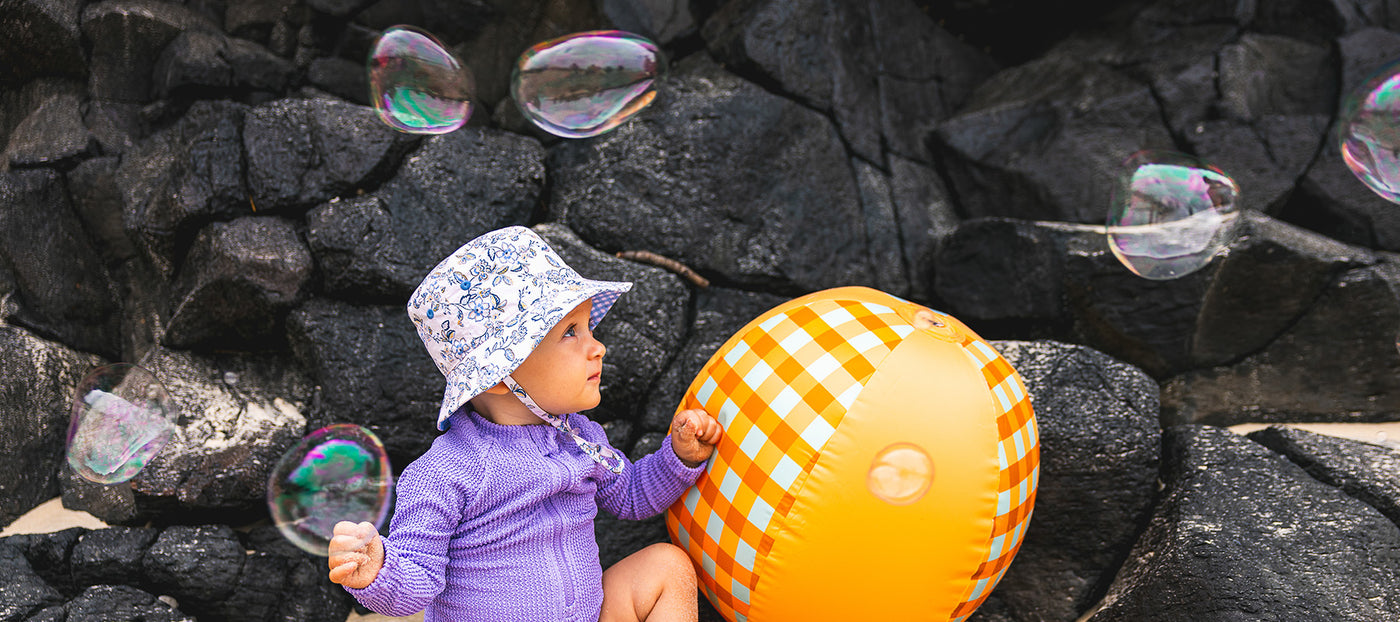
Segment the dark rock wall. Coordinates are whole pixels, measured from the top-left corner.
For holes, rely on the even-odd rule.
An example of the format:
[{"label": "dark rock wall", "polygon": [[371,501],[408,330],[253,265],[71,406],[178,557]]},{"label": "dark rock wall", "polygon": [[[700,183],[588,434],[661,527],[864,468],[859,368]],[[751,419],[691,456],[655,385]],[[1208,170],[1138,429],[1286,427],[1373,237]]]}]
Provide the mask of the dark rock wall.
[{"label": "dark rock wall", "polygon": [[[793,296],[840,285],[868,285],[951,312],[999,345],[1023,375],[1039,416],[1044,463],[1036,515],[1017,562],[977,616],[985,620],[1071,620],[1101,608],[1094,619],[1400,619],[1396,590],[1397,467],[1388,448],[1272,430],[1244,440],[1210,427],[1248,421],[1386,421],[1400,419],[1400,212],[1350,176],[1331,137],[1341,100],[1373,70],[1400,55],[1400,13],[1388,2],[773,0],[0,0],[0,295],[0,446],[10,467],[0,474],[0,526],[55,495],[122,528],[0,539],[0,620],[335,620],[350,606],[317,565],[267,530],[230,531],[265,518],[262,486],[272,462],[306,432],[339,421],[374,429],[400,469],[429,446],[442,381],[402,311],[408,293],[443,256],[478,234],[512,224],[532,225],[584,275],[637,282],[599,329],[609,351],[604,403],[592,414],[634,458],[658,447],[679,397],[711,352],[752,317]],[[1109,254],[1101,228],[1118,162],[1146,147],[1186,151],[1214,161],[1239,180],[1247,209],[1241,239],[1206,269],[1169,283],[1139,280]],[[673,61],[652,105],[611,133],[564,141],[533,128],[509,99],[510,66],[527,45],[572,32],[611,26],[653,36]],[[139,362],[159,374],[182,409],[172,444],[132,481],[103,488],[74,476],[63,461],[71,386],[94,364]],[[441,137],[394,133],[369,109],[364,61],[378,31],[405,22],[434,32],[474,71],[478,97],[469,126]],[[602,518],[597,528],[604,564],[666,537],[660,519],[631,523]],[[684,262],[713,284],[703,289],[664,269],[615,257],[623,250],[648,250]],[[196,580],[193,558],[214,564]]]}]

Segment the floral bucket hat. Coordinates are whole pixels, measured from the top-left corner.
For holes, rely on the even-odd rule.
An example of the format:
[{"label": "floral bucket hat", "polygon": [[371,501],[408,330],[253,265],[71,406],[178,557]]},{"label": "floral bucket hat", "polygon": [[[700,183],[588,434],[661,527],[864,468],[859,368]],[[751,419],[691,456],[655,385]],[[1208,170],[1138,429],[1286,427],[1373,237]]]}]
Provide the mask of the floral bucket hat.
[{"label": "floral bucket hat", "polygon": [[595,459],[612,468],[598,456],[616,459],[612,452],[581,439],[565,419],[540,410],[510,376],[566,313],[591,297],[590,328],[595,327],[621,294],[631,289],[632,283],[589,280],[572,270],[533,230],[515,225],[484,234],[462,246],[433,269],[412,294],[406,309],[423,343],[447,382],[437,419],[438,429],[447,430],[449,416],[469,400],[502,381],[536,414],[572,437]]}]

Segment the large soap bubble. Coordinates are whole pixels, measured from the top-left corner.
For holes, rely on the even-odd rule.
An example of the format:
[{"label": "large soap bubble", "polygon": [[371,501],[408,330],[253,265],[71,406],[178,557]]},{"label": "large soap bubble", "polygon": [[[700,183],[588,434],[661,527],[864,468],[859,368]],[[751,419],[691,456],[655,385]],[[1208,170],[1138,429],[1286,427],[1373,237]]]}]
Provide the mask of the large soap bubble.
[{"label": "large soap bubble", "polygon": [[67,461],[77,474],[93,482],[111,484],[126,481],[136,475],[173,435],[178,413],[165,388],[151,372],[137,365],[118,363],[96,368],[83,378],[76,387],[67,439]]},{"label": "large soap bubble", "polygon": [[542,129],[559,136],[573,138],[594,136],[614,128],[649,104],[656,97],[655,82],[664,72],[665,58],[655,43],[639,35],[615,30],[577,33],[536,44],[521,55],[513,71],[512,92],[514,100],[523,114]]},{"label": "large soap bubble", "polygon": [[296,546],[312,554],[326,556],[334,525],[339,521],[370,522],[381,527],[387,513],[392,480],[390,465],[382,443],[372,432],[360,426],[351,424],[335,424],[313,432],[284,454],[273,470],[269,480],[267,498],[273,520],[283,535]]},{"label": "large soap bubble", "polygon": [[1133,155],[1125,162],[1115,189],[1107,221],[1107,235],[1111,252],[1133,273],[1148,279],[1163,280],[1180,277],[1204,267],[1234,239],[1238,221],[1239,188],[1235,181],[1224,172],[1192,156],[1168,151],[1144,151]]},{"label": "large soap bubble", "polygon": [[475,84],[471,73],[460,61],[429,33],[407,26],[395,26],[384,31],[373,46],[368,62],[368,75],[371,91],[371,100],[381,120],[397,130],[418,134],[444,134],[460,128],[471,115]]},{"label": "large soap bubble", "polygon": [[1376,73],[1344,101],[1339,117],[1338,138],[1343,159],[1352,172],[1367,186],[1382,197],[1392,202],[1400,203],[1400,61],[1387,66]]}]

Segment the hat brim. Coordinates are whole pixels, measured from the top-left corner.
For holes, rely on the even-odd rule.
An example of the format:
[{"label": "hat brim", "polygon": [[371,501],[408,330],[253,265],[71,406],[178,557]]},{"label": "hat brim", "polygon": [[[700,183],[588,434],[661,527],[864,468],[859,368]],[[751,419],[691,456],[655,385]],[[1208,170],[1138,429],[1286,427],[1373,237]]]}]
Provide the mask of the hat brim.
[{"label": "hat brim", "polygon": [[[602,318],[621,295],[631,289],[633,283],[583,279],[580,289],[565,291],[547,304],[552,310],[546,319],[543,330],[530,336],[528,352],[532,351],[566,314],[586,300],[594,299],[593,307],[590,311],[590,329],[595,328]],[[504,380],[520,364],[492,366],[493,373],[473,374],[483,369],[480,361],[464,360],[446,376],[446,385],[437,420],[438,430],[448,429],[448,419],[468,401]]]}]

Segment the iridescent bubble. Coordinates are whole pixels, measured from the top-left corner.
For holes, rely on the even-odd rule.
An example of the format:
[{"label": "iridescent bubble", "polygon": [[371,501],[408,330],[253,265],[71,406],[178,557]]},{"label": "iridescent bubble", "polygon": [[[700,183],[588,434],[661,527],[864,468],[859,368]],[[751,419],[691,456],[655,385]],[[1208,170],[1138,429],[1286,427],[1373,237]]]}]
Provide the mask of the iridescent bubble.
[{"label": "iridescent bubble", "polygon": [[1350,170],[1367,186],[1382,197],[1392,202],[1400,203],[1400,63],[1392,63],[1376,73],[1346,99],[1339,114],[1338,137],[1343,158]]},{"label": "iridescent bubble", "polygon": [[418,134],[443,134],[460,128],[471,115],[475,86],[471,73],[458,59],[430,34],[410,26],[395,26],[384,31],[373,46],[368,61],[368,75],[373,105],[382,120],[396,130]]},{"label": "iridescent bubble", "polygon": [[923,449],[911,443],[895,443],[878,452],[872,461],[867,480],[867,487],[876,497],[895,505],[904,505],[912,503],[923,497],[930,487],[933,476],[933,464],[931,459]]},{"label": "iridescent bubble", "polygon": [[1234,239],[1238,222],[1239,187],[1229,175],[1189,155],[1163,151],[1144,151],[1133,155],[1126,161],[1115,189],[1107,221],[1107,236],[1112,253],[1133,273],[1148,279],[1163,280],[1180,277],[1204,267]]},{"label": "iridescent bubble", "polygon": [[381,442],[372,432],[358,425],[336,424],[314,431],[285,453],[274,468],[269,478],[267,500],[273,520],[283,535],[296,546],[312,554],[326,556],[334,525],[339,521],[368,522],[381,526],[387,513],[392,477],[389,461]]},{"label": "iridescent bubble", "polygon": [[665,59],[656,44],[641,36],[620,30],[582,32],[539,43],[524,52],[517,61],[512,77],[512,91],[515,102],[524,115],[542,129],[559,136],[573,138],[594,136],[614,128],[645,107],[656,97],[655,83],[665,72]]},{"label": "iridescent bubble", "polygon": [[77,474],[93,482],[111,484],[126,481],[136,475],[173,435],[178,413],[165,388],[151,372],[137,365],[118,363],[96,368],[80,381],[75,390],[67,439],[67,461]]}]

